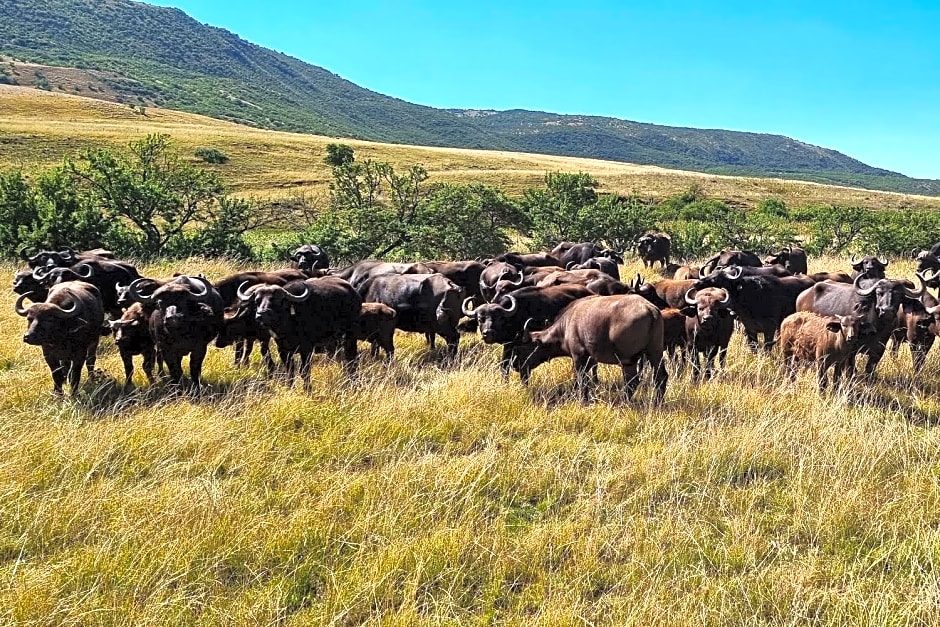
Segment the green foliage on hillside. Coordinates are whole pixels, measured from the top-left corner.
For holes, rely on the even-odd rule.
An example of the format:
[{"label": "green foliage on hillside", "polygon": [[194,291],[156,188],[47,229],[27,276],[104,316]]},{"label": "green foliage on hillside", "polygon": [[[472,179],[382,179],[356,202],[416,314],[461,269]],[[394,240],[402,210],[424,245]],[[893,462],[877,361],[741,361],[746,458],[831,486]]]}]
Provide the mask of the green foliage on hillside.
[{"label": "green foliage on hillside", "polygon": [[145,102],[260,127],[409,144],[514,150],[567,156],[592,157],[723,174],[782,177],[928,195],[940,194],[939,181],[914,179],[866,165],[843,154],[775,135],[669,127],[591,116],[566,116],[530,111],[476,112],[436,109],[412,104],[364,89],[328,71],[243,40],[228,31],[201,24],[179,10],[120,0],[20,0],[0,4],[0,53],[39,63],[111,71],[118,76],[102,79],[127,102]]}]

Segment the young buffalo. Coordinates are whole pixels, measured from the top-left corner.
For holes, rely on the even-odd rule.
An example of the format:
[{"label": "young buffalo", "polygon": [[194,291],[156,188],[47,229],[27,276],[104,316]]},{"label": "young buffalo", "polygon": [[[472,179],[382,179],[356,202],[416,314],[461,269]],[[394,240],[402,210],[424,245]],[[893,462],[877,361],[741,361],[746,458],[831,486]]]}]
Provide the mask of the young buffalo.
[{"label": "young buffalo", "polygon": [[850,378],[854,373],[854,359],[863,339],[864,332],[868,329],[859,315],[823,316],[809,312],[798,312],[786,317],[781,327],[780,342],[791,380],[795,378],[798,364],[816,363],[820,391],[824,390],[828,383],[828,369],[834,365],[834,383],[839,384],[843,375],[847,373]]}]

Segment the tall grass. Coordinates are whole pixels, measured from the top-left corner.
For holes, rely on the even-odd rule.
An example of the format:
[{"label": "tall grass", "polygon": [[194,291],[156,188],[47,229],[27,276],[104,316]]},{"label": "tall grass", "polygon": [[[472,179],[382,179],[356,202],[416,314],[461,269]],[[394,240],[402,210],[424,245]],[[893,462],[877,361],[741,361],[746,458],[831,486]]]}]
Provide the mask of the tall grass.
[{"label": "tall grass", "polygon": [[[651,406],[648,380],[631,404],[619,397],[619,369],[602,367],[598,402],[582,406],[571,393],[571,364],[559,359],[535,371],[530,388],[498,375],[497,350],[465,335],[457,367],[445,368],[419,337],[400,335],[394,364],[364,360],[357,383],[348,382],[337,364],[318,356],[312,394],[262,377],[260,363],[236,370],[230,350],[211,349],[204,371],[209,390],[202,396],[173,395],[164,383],[150,388],[138,372],[136,391],[120,392],[121,364],[110,340],[104,340],[98,365],[108,374],[84,385],[78,399],[55,400],[39,350],[18,341],[24,327],[9,292],[0,296],[0,581],[0,621],[9,624],[459,624],[937,624],[940,620],[940,506],[937,355],[931,354],[921,377],[914,377],[906,347],[897,359],[887,356],[874,382],[829,395],[818,395],[812,372],[786,383],[776,354],[752,355],[736,335],[726,371],[704,385],[674,367],[664,406]],[[234,268],[218,262],[204,266],[212,279]],[[813,271],[845,263],[815,262]],[[181,267],[191,272],[204,264],[194,260]],[[168,267],[143,269],[158,276]]]}]

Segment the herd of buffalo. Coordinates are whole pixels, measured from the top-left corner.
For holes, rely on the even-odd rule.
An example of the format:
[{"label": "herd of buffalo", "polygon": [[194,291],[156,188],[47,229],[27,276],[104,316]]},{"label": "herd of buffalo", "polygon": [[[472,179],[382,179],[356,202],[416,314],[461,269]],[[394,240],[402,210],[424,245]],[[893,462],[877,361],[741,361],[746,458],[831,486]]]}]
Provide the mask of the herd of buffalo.
[{"label": "herd of buffalo", "polygon": [[[370,342],[372,355],[393,358],[395,330],[423,333],[432,348],[438,334],[445,340],[444,361],[455,360],[461,332],[478,330],[484,343],[502,345],[500,367],[504,378],[516,370],[525,384],[536,366],[561,355],[573,359],[576,389],[588,399],[601,362],[621,366],[627,399],[636,390],[640,369],[649,363],[657,401],[664,397],[668,378],[664,357],[691,365],[695,376],[707,378],[725,364],[727,348],[737,320],[752,350],[769,350],[777,343],[792,377],[800,365],[816,365],[820,389],[826,387],[831,366],[836,380],[854,375],[856,355],[867,354],[866,373],[873,373],[886,349],[908,341],[917,371],[940,329],[940,303],[926,289],[940,285],[940,243],[919,254],[916,281],[886,277],[887,259],[871,256],[850,259],[851,273],[838,271],[808,274],[806,253],[792,245],[762,259],[752,251],[724,250],[698,267],[670,263],[670,237],[654,232],[638,239],[634,250],[647,267],[659,263],[666,278],[649,284],[639,275],[629,282],[621,282],[622,252],[589,243],[563,242],[547,253],[507,253],[488,260],[403,263],[363,260],[343,269],[331,268],[328,254],[317,245],[303,245],[294,252],[290,269],[241,272],[212,283],[203,276],[142,277],[131,264],[102,249],[79,252],[70,249],[20,253],[30,268],[14,275],[15,311],[27,319],[25,343],[41,347],[58,395],[67,379],[73,394],[77,393],[83,367],[93,374],[100,337],[112,334],[124,364],[125,386],[131,386],[134,356],[141,355],[146,376],[153,383],[156,369],[166,369],[172,384],[183,381],[182,358],[188,355],[191,382],[198,390],[208,345],[235,346],[235,364],[246,364],[256,341],[268,373],[283,368],[292,383],[298,373],[308,387],[314,352],[335,353],[351,377],[358,363],[358,341]],[[281,364],[269,353],[272,338]]]}]

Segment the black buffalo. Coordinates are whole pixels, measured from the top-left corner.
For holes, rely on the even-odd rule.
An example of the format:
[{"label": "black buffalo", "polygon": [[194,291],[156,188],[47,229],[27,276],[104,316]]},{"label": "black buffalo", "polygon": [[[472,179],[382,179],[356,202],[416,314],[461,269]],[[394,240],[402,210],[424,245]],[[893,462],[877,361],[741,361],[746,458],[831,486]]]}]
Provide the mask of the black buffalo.
[{"label": "black buffalo", "polygon": [[759,267],[763,265],[762,261],[754,252],[738,250],[725,249],[706,261],[700,268],[700,277],[705,277],[715,270],[731,266],[750,267]]},{"label": "black buffalo", "polygon": [[885,268],[889,265],[889,260],[885,258],[871,255],[865,256],[857,261],[854,254],[850,260],[850,264],[853,270],[850,277],[854,280],[860,275],[869,279],[882,279],[886,278]]},{"label": "black buffalo", "polygon": [[655,234],[647,234],[639,238],[636,245],[638,255],[644,263],[644,267],[651,267],[658,261],[664,269],[669,263],[671,248],[671,240],[669,236],[663,233],[657,233]]},{"label": "black buffalo", "polygon": [[764,263],[768,265],[778,264],[783,266],[792,274],[808,274],[808,269],[807,256],[803,248],[788,245],[777,252],[770,254],[764,258]]},{"label": "black buffalo", "polygon": [[19,295],[15,304],[15,313],[27,318],[28,328],[22,339],[26,344],[41,346],[44,358],[51,372],[55,394],[61,394],[63,385],[67,377],[73,396],[77,394],[81,378],[82,367],[86,365],[90,376],[94,370],[97,349],[104,323],[104,311],[99,291],[95,286],[81,281],[75,281],[51,287],[45,301],[24,307],[23,302],[30,294]]},{"label": "black buffalo", "polygon": [[208,345],[216,336],[221,327],[224,306],[221,298],[209,281],[201,277],[180,276],[149,294],[142,292],[136,280],[129,287],[129,294],[132,300],[139,302],[147,309],[151,310],[149,321],[150,330],[157,350],[166,364],[171,382],[178,385],[183,378],[182,361],[184,356],[189,355],[190,380],[198,390],[201,385],[201,372]]},{"label": "black buffalo", "polygon": [[292,263],[292,267],[309,272],[328,269],[330,265],[330,257],[320,246],[312,244],[306,244],[297,248],[290,257]]},{"label": "black buffalo", "polygon": [[343,346],[343,361],[345,369],[351,374],[355,371],[357,354],[356,331],[363,300],[347,281],[336,277],[328,276],[292,282],[284,286],[258,284],[239,291],[238,296],[243,303],[250,303],[257,321],[264,326],[276,342],[282,365],[287,368],[288,378],[291,384],[297,375],[296,355],[300,357],[300,376],[306,389],[311,389],[310,374],[315,349],[332,347],[339,343]]},{"label": "black buffalo", "polygon": [[731,296],[731,305],[743,327],[750,347],[755,350],[758,345],[758,335],[763,334],[763,348],[768,351],[773,345],[783,319],[796,310],[796,301],[801,292],[814,285],[814,281],[807,277],[745,276],[739,266],[731,266],[712,273],[708,276],[695,282],[695,288],[717,287],[725,290]]},{"label": "black buffalo", "polygon": [[904,303],[917,304],[926,291],[922,276],[918,277],[922,284],[920,290],[910,289],[908,281],[888,279],[869,279],[860,274],[851,285],[827,281],[816,284],[799,295],[796,305],[798,311],[806,311],[825,316],[837,316],[860,315],[868,336],[860,345],[859,352],[868,354],[866,374],[873,373],[884,354],[887,342],[897,325],[898,310]]}]

